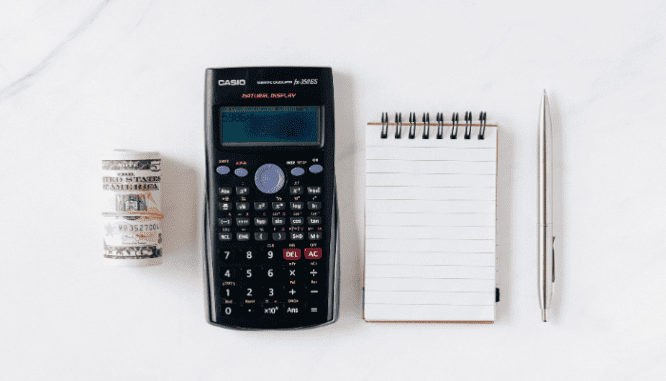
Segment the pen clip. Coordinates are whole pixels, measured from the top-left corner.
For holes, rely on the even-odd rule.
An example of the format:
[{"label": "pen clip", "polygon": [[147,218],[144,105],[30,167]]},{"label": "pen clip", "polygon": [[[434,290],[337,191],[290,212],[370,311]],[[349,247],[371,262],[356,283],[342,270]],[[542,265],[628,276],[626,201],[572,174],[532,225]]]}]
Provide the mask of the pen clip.
[{"label": "pen clip", "polygon": [[552,240],[552,283],[555,283],[555,250],[554,246],[555,238],[553,235]]}]

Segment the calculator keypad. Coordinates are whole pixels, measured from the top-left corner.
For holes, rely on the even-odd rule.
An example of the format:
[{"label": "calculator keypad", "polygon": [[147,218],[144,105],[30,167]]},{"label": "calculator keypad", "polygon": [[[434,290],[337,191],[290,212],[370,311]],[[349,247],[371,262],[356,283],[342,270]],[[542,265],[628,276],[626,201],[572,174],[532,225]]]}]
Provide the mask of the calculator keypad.
[{"label": "calculator keypad", "polygon": [[[283,166],[285,177],[284,188],[273,194],[265,193],[255,186],[253,179],[256,170],[261,164],[254,167],[250,165],[244,166],[248,175],[240,176],[225,175],[218,188],[217,229],[219,241],[217,247],[221,248],[216,261],[216,272],[218,299],[222,301],[217,309],[219,316],[245,320],[264,320],[287,322],[292,320],[305,321],[310,318],[318,319],[327,312],[328,300],[328,278],[329,274],[327,251],[323,249],[325,241],[323,197],[324,183],[322,171],[294,171],[287,166]],[[234,173],[246,173],[235,168]]]}]

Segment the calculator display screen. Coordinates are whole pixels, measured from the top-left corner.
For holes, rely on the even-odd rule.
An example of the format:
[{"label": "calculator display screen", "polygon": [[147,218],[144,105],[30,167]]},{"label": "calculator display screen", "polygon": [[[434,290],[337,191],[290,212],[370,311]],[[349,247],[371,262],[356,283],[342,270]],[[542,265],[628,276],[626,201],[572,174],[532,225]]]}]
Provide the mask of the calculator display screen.
[{"label": "calculator display screen", "polygon": [[219,124],[222,146],[228,146],[293,145],[320,145],[320,106],[282,106],[280,107],[221,107],[219,114]]}]

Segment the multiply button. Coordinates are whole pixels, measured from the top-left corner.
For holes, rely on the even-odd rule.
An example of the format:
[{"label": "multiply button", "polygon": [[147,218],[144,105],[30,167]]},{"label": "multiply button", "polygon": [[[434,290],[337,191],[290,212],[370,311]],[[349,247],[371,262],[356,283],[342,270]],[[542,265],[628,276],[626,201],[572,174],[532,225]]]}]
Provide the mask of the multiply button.
[{"label": "multiply button", "polygon": [[305,250],[304,248],[304,253],[305,259],[309,260],[310,259],[320,259],[322,256],[322,249],[320,248],[306,248]]},{"label": "multiply button", "polygon": [[301,249],[283,249],[283,256],[285,260],[290,260],[288,261],[296,260],[300,259],[301,255]]}]

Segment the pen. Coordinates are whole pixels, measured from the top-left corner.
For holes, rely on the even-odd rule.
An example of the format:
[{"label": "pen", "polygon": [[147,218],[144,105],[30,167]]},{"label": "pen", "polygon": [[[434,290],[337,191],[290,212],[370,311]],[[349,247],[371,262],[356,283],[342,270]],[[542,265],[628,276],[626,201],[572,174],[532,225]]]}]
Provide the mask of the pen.
[{"label": "pen", "polygon": [[539,123],[539,151],[538,158],[539,162],[538,177],[539,188],[538,201],[538,249],[539,265],[538,270],[540,306],[542,311],[542,319],[545,323],[548,319],[548,311],[551,305],[555,276],[554,250],[553,221],[553,155],[552,128],[550,112],[546,91],[544,90],[540,108]]}]

